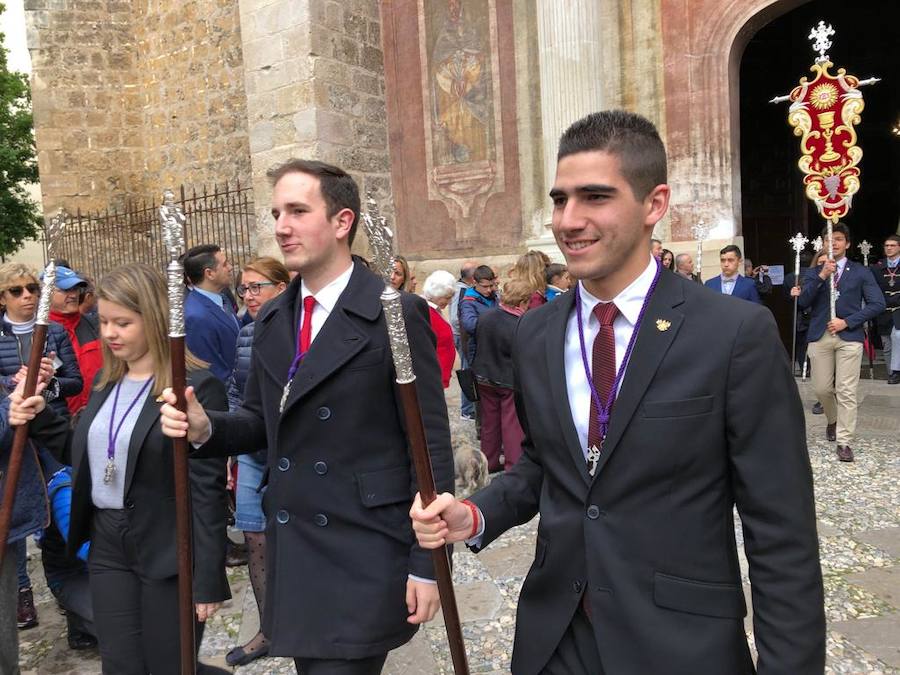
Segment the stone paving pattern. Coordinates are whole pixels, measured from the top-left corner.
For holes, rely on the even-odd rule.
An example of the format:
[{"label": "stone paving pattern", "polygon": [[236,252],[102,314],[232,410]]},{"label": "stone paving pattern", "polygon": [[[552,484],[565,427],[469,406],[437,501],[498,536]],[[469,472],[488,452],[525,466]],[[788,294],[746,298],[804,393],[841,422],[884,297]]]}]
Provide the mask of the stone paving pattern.
[{"label": "stone paving pattern", "polygon": [[[833,444],[824,441],[824,417],[808,414],[814,398],[808,383],[799,383],[807,414],[810,454],[815,480],[828,629],[826,674],[900,675],[900,491],[897,486],[900,481],[900,388],[863,380],[860,389],[861,410],[853,464],[837,463]],[[509,672],[517,597],[533,556],[537,520],[507,533],[479,556],[458,549],[455,554],[454,574],[471,672],[491,675]],[[45,586],[35,550],[30,567],[40,619],[38,628],[20,633],[23,674],[100,674],[97,651],[73,652],[66,645],[65,624]],[[245,567],[229,571],[234,597],[210,623],[201,650],[202,661],[224,666],[224,652],[254,635],[259,623]],[[452,673],[443,624],[439,619],[419,632],[412,642],[391,654],[384,672],[388,675],[432,675]],[[234,671],[239,675],[294,673],[292,661],[285,659],[264,659]],[[746,565],[742,555],[745,589],[749,593]],[[752,619],[748,615],[747,630],[752,645]],[[459,410],[451,393],[451,411]]]}]

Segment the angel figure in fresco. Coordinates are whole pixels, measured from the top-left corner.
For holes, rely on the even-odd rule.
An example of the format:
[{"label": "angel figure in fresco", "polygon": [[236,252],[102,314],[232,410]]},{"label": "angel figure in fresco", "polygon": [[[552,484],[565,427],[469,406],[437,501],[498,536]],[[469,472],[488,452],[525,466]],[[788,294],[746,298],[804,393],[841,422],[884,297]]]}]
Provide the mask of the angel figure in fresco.
[{"label": "angel figure in fresco", "polygon": [[447,0],[447,15],[432,52],[434,122],[439,140],[437,164],[442,165],[475,162],[488,159],[490,112],[490,81],[489,62],[481,38],[473,25],[467,25],[464,19],[462,0]]}]

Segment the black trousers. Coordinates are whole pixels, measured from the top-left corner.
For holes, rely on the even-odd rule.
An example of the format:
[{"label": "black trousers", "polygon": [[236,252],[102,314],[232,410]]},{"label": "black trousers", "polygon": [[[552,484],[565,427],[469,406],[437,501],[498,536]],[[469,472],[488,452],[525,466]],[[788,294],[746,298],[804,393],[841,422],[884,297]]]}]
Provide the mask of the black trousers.
[{"label": "black trousers", "polygon": [[298,675],[380,675],[388,654],[384,654],[357,660],[343,660],[295,659],[295,665]]},{"label": "black trousers", "polygon": [[66,611],[67,627],[70,638],[79,633],[96,637],[96,629],[94,625],[94,614],[88,574],[84,573],[72,576],[59,583],[50,586],[50,590],[62,608]]},{"label": "black trousers", "polygon": [[550,659],[541,672],[545,675],[603,675],[603,670],[592,626],[580,605],[560,642]]},{"label": "black trousers", "polygon": [[[104,675],[166,675],[180,672],[180,641],[178,615],[177,576],[160,580],[143,577],[138,566],[137,551],[140,544],[129,530],[125,511],[109,510],[96,510],[91,529],[91,546],[88,563],[95,624]],[[196,622],[196,646],[201,642],[203,624]]]}]

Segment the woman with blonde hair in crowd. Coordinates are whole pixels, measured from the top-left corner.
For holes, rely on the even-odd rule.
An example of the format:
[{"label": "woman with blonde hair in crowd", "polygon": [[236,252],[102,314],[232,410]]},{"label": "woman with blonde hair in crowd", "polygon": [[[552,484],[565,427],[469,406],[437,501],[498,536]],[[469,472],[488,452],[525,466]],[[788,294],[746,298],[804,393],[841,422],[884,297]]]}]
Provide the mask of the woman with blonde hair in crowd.
[{"label": "woman with blonde hair in crowd", "polygon": [[406,257],[399,255],[395,255],[390,280],[391,285],[397,290],[415,293],[417,285],[415,274],[412,272]]},{"label": "woman with blonde hair in crowd", "polygon": [[[261,448],[252,453],[239,455],[237,460],[238,468],[236,491],[235,527],[243,531],[249,554],[248,565],[250,580],[259,611],[259,616],[263,615],[266,584],[265,541],[265,517],[262,506],[263,491],[262,486],[266,463],[266,448]],[[281,262],[271,257],[260,257],[244,265],[241,272],[241,283],[237,288],[237,294],[242,299],[252,322],[242,327],[237,340],[235,365],[228,387],[229,410],[234,410],[242,405],[246,381],[249,376],[255,321],[264,305],[285,290],[290,283],[289,271]],[[260,629],[248,643],[232,648],[225,656],[229,666],[242,666],[268,654],[269,642]]]},{"label": "woman with blonde hair in crowd", "polygon": [[471,367],[475,375],[481,409],[481,449],[487,458],[490,471],[509,470],[518,460],[522,453],[521,445],[524,435],[516,414],[514,398],[512,363],[512,349],[515,332],[519,319],[527,311],[533,287],[524,279],[514,279],[504,284],[498,306],[483,313],[479,319],[476,331],[476,351]]},{"label": "woman with blonde hair in crowd", "polygon": [[528,284],[530,289],[528,310],[547,303],[546,292],[547,287],[546,278],[546,268],[551,262],[546,254],[537,250],[530,250],[518,258],[510,273],[510,278],[521,280]]},{"label": "woman with blonde hair in crowd", "polygon": [[[171,385],[167,288],[161,273],[145,264],[132,264],[114,269],[99,282],[97,293],[104,366],[74,430],[62,429],[74,466],[71,513],[67,549],[73,557],[85,541],[91,541],[88,565],[92,601],[103,672],[123,675],[179,672],[180,647],[173,455],[172,440],[162,434],[159,422],[161,391]],[[194,576],[197,646],[202,638],[202,625],[231,594],[224,571],[226,518],[225,461],[220,459],[190,460]],[[206,365],[187,353],[188,381],[205,405],[223,411],[227,406],[224,386],[205,369]],[[17,426],[29,420],[36,433],[56,420],[40,395],[24,400],[15,392],[11,397],[9,423]],[[205,665],[198,672],[225,672]]]}]

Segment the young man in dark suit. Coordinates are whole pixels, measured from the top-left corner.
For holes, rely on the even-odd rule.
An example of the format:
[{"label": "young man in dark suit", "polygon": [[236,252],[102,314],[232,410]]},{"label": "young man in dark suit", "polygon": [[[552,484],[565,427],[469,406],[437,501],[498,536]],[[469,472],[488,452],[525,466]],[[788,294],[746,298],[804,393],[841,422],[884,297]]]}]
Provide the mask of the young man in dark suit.
[{"label": "young man in dark suit", "polygon": [[540,514],[535,560],[520,592],[512,673],[633,674],[754,673],[743,624],[746,612],[733,527],[733,506],[740,512],[752,587],[759,674],[820,675],[824,667],[825,629],[812,483],[801,402],[771,313],[751,302],[735,302],[679,276],[660,271],[647,246],[654,226],[665,214],[669,200],[664,146],[650,121],[624,111],[606,111],[576,121],[561,137],[553,199],[552,230],[579,287],[522,317],[512,349],[518,414],[526,435],[520,462],[464,504],[445,494],[424,511],[417,500],[411,512],[420,543],[427,547],[465,540],[476,553],[508,529]]},{"label": "young man in dark suit", "polygon": [[[870,269],[863,265],[848,260],[845,255],[851,244],[849,227],[840,222],[832,226],[831,244],[834,259],[814,268],[804,269],[804,282],[798,300],[798,307],[811,310],[808,332],[808,353],[811,363],[812,386],[827,418],[826,436],[829,441],[836,441],[838,460],[852,463],[854,456],[851,444],[857,421],[857,393],[865,336],[864,325],[885,310],[885,300]],[[835,319],[830,316],[830,288],[832,284],[836,290]],[[825,250],[829,247],[827,229],[822,232]]]},{"label": "young man in dark suit", "polygon": [[721,274],[705,282],[706,286],[722,294],[744,299],[758,304],[762,304],[754,281],[743,276],[739,272],[742,266],[742,254],[740,248],[735,245],[729,245],[720,250],[720,256]]},{"label": "young man in dark suit", "polygon": [[[197,456],[238,454],[268,447],[268,481],[265,493],[267,580],[262,629],[271,642],[269,655],[294,657],[301,675],[367,675],[380,672],[388,651],[409,641],[421,623],[431,619],[440,605],[429,551],[418,547],[407,516],[416,489],[402,413],[395,394],[395,374],[380,296],[386,283],[349,253],[359,217],[360,201],[356,182],[340,168],[314,161],[292,160],[268,172],[273,185],[272,211],[275,233],[287,267],[300,273],[283,294],[268,303],[258,318],[243,406],[231,414],[205,413],[188,389],[188,418],[167,404],[162,408],[163,428],[169,435],[186,436],[198,447]],[[402,300],[424,426],[438,490],[452,490],[454,477],[446,406],[427,305],[420,297],[403,293]]]},{"label": "young man in dark suit", "polygon": [[892,234],[886,237],[884,243],[885,256],[870,268],[884,296],[886,308],[883,314],[878,317],[876,323],[883,345],[883,353],[888,373],[887,384],[892,385],[900,384],[900,310],[900,261],[900,235]]},{"label": "young man in dark suit", "polygon": [[237,338],[240,326],[232,306],[221,293],[231,285],[232,268],[223,251],[216,244],[195,246],[184,255],[185,274],[192,287],[186,296],[184,309],[187,347],[194,355],[210,364],[209,369],[221,382],[227,382],[233,370]]}]

